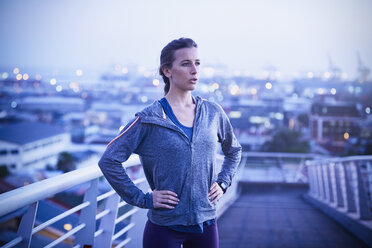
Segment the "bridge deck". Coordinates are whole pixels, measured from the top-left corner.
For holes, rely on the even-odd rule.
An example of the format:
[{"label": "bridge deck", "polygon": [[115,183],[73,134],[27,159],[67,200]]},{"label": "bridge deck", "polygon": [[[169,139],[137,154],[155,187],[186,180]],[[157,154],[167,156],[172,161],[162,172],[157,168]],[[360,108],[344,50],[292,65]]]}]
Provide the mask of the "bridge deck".
[{"label": "bridge deck", "polygon": [[367,247],[367,245],[358,239],[331,219],[307,203],[302,199],[302,195],[307,192],[307,188],[300,186],[293,186],[243,183],[241,197],[218,219],[218,225],[220,237],[220,248],[263,247],[315,247],[319,248],[324,247]]}]

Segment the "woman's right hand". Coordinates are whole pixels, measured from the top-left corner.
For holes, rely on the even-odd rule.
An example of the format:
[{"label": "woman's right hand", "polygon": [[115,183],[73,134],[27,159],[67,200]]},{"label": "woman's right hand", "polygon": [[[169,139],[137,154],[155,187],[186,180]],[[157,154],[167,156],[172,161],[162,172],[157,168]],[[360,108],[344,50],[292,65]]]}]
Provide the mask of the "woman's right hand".
[{"label": "woman's right hand", "polygon": [[165,190],[157,190],[155,189],[152,194],[153,198],[153,204],[154,208],[163,208],[172,209],[176,208],[172,205],[177,205],[179,201],[177,194],[171,191]]}]

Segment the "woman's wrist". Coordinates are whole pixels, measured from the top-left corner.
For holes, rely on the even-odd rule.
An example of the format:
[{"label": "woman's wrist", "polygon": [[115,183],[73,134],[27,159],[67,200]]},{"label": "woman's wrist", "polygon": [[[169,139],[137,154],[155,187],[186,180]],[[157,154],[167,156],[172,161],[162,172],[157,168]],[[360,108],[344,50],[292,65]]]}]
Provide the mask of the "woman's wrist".
[{"label": "woman's wrist", "polygon": [[219,185],[225,195],[225,191],[226,192],[228,187],[225,183],[221,181],[217,181],[218,186]]}]

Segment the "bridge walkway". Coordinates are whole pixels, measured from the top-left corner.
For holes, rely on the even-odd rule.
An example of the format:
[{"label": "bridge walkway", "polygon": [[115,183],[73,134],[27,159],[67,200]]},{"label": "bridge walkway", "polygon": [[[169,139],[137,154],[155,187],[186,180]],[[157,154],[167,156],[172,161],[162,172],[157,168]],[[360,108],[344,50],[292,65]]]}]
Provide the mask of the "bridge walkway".
[{"label": "bridge walkway", "polygon": [[324,214],[307,203],[302,197],[308,190],[307,186],[299,185],[269,184],[240,183],[241,190],[241,195],[233,205],[219,218],[218,223],[220,243],[220,248],[267,247],[284,247],[288,248],[293,247],[326,248],[335,247],[339,248],[346,247],[350,248],[357,247],[368,247],[367,245],[354,236],[348,231]]}]

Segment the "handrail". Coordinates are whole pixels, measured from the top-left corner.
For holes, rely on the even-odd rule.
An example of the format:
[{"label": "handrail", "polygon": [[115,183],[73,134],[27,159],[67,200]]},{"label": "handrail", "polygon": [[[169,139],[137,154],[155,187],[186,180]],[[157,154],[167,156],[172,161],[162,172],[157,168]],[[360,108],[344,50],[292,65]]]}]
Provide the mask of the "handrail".
[{"label": "handrail", "polygon": [[[22,207],[27,206],[32,203],[51,196],[60,192],[68,189],[72,187],[91,180],[98,177],[102,176],[102,173],[97,165],[89,166],[89,171],[86,167],[79,169],[60,175],[27,185],[2,194],[0,194],[0,216],[5,215]],[[132,155],[124,164],[126,169],[127,168],[138,164],[138,155]]]},{"label": "handrail", "polygon": [[[34,235],[41,230],[61,220],[77,211],[81,211],[79,218],[79,224],[44,247],[54,247],[65,240],[73,236],[74,244],[76,248],[86,244],[93,244],[99,247],[107,247],[111,246],[116,225],[119,221],[115,221],[115,219],[123,220],[123,215],[117,216],[117,212],[120,198],[116,192],[112,191],[98,195],[98,183],[102,173],[96,164],[91,166],[82,168],[10,191],[0,195],[0,216],[3,216],[19,209],[22,209],[28,206],[26,213],[22,217],[17,233],[17,237],[2,246],[2,248],[7,248],[14,247],[22,242],[22,247],[29,247]],[[87,190],[85,191],[83,203],[71,208],[35,227],[34,228],[35,219],[39,201],[78,185],[87,185]],[[126,169],[133,166],[140,165],[140,161],[138,155],[133,155],[122,165]],[[97,202],[106,199],[104,208],[101,213],[97,214]],[[145,179],[141,177],[132,182],[137,185],[145,181]],[[124,214],[125,218],[134,214],[139,209],[135,208],[129,213]],[[98,218],[100,226],[98,231],[94,231]],[[125,233],[121,230],[121,234]],[[128,243],[130,239],[126,239]]]},{"label": "handrail", "polygon": [[242,157],[246,156],[253,157],[265,157],[284,158],[306,158],[310,157],[312,158],[317,157],[321,158],[325,156],[317,154],[311,153],[285,153],[267,152],[242,152]]},{"label": "handrail", "polygon": [[[340,157],[325,158],[320,159],[324,162],[348,162],[357,161],[372,160],[372,155],[360,155],[356,156]],[[312,161],[315,162],[318,160],[316,159]]]}]

